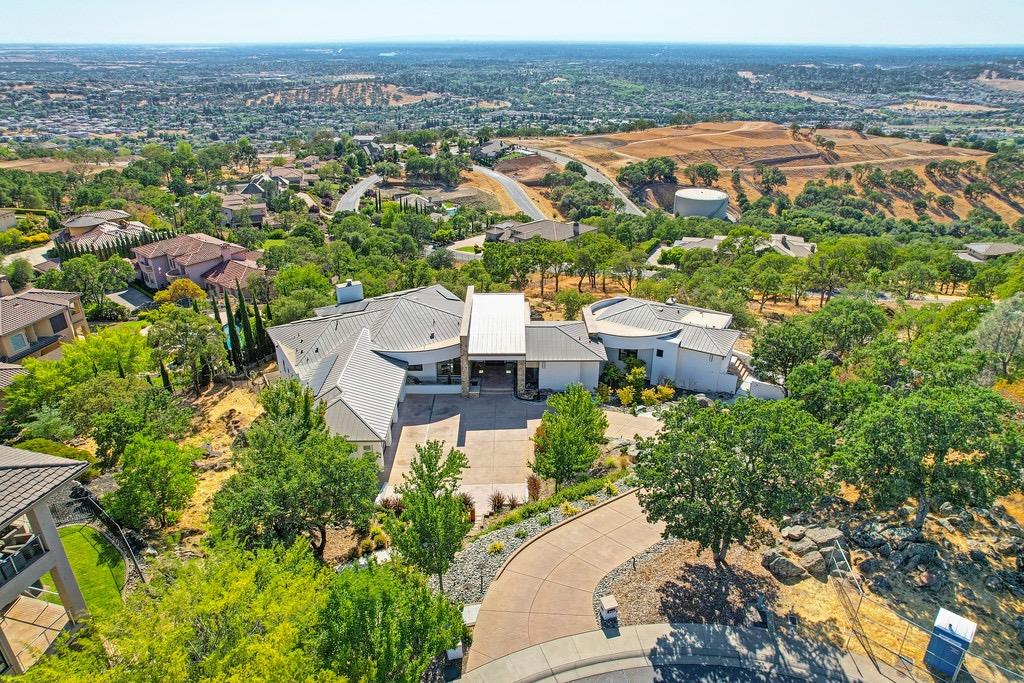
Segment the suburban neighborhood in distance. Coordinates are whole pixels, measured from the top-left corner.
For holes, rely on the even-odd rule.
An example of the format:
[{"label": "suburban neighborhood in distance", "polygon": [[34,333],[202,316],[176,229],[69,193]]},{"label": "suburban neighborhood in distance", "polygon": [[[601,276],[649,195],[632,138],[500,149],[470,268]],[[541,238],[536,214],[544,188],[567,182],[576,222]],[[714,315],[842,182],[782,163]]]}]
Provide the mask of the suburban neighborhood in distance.
[{"label": "suburban neighborhood in distance", "polygon": [[458,0],[366,6],[316,0],[285,8],[262,1],[152,5],[103,0],[81,5],[45,0],[8,7],[0,24],[0,675],[32,683],[283,681],[374,683],[577,681],[591,683],[1024,682],[1024,46],[1024,5],[994,0],[981,11],[945,0],[865,1],[856,9],[724,0],[716,7],[657,1],[643,8],[597,0],[584,8],[525,0],[514,8]]}]

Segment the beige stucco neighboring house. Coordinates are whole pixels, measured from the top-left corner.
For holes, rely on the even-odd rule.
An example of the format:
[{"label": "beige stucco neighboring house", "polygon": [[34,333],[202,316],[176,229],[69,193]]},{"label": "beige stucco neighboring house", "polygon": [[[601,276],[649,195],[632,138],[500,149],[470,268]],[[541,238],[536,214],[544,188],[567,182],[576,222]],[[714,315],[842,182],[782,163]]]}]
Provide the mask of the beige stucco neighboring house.
[{"label": "beige stucco neighboring house", "polygon": [[89,333],[79,293],[37,289],[29,289],[15,294],[5,277],[0,282],[0,362],[13,362],[29,356],[40,356],[58,347],[61,343]]},{"label": "beige stucco neighboring house", "polygon": [[244,289],[249,274],[254,272],[265,273],[266,269],[255,262],[262,253],[201,233],[194,233],[159,241],[133,248],[139,278],[149,287],[159,290],[179,278],[187,278],[204,289],[222,291],[225,284],[233,288],[235,278]]},{"label": "beige stucco neighboring house", "polygon": [[17,224],[17,218],[16,213],[12,210],[0,210],[0,231],[5,231],[13,227]]}]

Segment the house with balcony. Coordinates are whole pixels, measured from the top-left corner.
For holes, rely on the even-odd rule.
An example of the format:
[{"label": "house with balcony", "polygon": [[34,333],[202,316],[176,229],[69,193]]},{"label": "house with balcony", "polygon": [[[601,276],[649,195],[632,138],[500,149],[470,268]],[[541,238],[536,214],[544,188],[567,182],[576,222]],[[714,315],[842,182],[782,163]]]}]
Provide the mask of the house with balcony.
[{"label": "house with balcony", "polygon": [[89,329],[79,293],[37,289],[29,289],[15,294],[6,278],[0,278],[0,363],[12,363],[30,356],[41,356],[55,349],[62,343],[89,334]]},{"label": "house with balcony", "polygon": [[535,237],[549,241],[569,241],[583,234],[594,231],[598,227],[582,224],[578,222],[565,223],[549,219],[542,219],[526,223],[521,223],[514,221],[504,221],[496,224],[485,231],[485,240],[489,242],[502,242],[517,243],[526,242]]},{"label": "house with balcony", "polygon": [[[21,674],[34,664],[64,631],[73,629],[88,615],[85,601],[70,565],[49,507],[49,500],[55,491],[75,478],[87,467],[87,463],[0,445],[0,673]],[[48,575],[55,591],[46,591],[42,580]]]},{"label": "house with balcony", "polygon": [[133,248],[138,276],[149,288],[162,289],[178,278],[187,278],[205,290],[221,292],[226,288],[233,289],[236,281],[245,289],[249,274],[255,273],[266,274],[266,269],[257,263],[262,253],[200,233],[194,233],[159,241]]}]

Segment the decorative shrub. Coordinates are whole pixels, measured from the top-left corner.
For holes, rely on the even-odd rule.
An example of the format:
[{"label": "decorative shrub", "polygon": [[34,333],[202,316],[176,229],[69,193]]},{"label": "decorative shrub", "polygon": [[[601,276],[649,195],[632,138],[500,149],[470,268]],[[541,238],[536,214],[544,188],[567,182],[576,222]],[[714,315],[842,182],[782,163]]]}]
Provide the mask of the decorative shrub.
[{"label": "decorative shrub", "polygon": [[489,502],[492,514],[495,514],[501,511],[507,501],[506,497],[501,491],[494,491],[489,497]]},{"label": "decorative shrub", "polygon": [[675,397],[675,388],[667,384],[663,384],[656,387],[656,392],[659,402],[665,402],[673,400]]},{"label": "decorative shrub", "polygon": [[580,513],[581,509],[568,502],[564,502],[560,507],[561,512],[567,517],[570,517]]},{"label": "decorative shrub", "polygon": [[510,510],[514,510],[522,504],[515,496],[510,494],[507,498],[506,504]]},{"label": "decorative shrub", "polygon": [[549,526],[552,522],[551,516],[549,514],[545,514],[538,517],[537,519],[538,523],[542,526]]},{"label": "decorative shrub", "polygon": [[604,484],[604,492],[609,495],[613,496],[617,495],[619,492],[618,486],[613,482],[609,481]]},{"label": "decorative shrub", "polygon": [[518,539],[523,539],[527,537],[528,533],[526,529],[521,528],[514,531],[514,536]]},{"label": "decorative shrub", "polygon": [[607,386],[611,389],[616,389],[623,386],[625,382],[625,373],[614,363],[608,362],[601,374],[600,383]]},{"label": "decorative shrub", "polygon": [[598,385],[596,392],[598,399],[601,403],[608,403],[610,399],[612,389],[607,385],[602,383]]},{"label": "decorative shrub", "polygon": [[372,553],[376,550],[374,540],[367,538],[360,541],[358,548],[358,556],[364,556],[368,555]]},{"label": "decorative shrub", "polygon": [[496,541],[487,546],[486,552],[491,555],[495,555],[499,554],[504,551],[505,546],[504,542]]},{"label": "decorative shrub", "polygon": [[594,495],[588,495],[583,498],[584,502],[592,506],[598,504],[598,498]]},{"label": "decorative shrub", "polygon": [[641,401],[643,405],[650,407],[658,404],[659,402],[655,389],[651,388],[644,388],[641,393]]},{"label": "decorative shrub", "polygon": [[401,515],[404,510],[404,506],[400,498],[396,496],[388,496],[383,498],[378,502],[381,509],[392,514],[397,517]]},{"label": "decorative shrub", "polygon": [[635,393],[633,387],[626,386],[617,390],[616,394],[620,402],[623,407],[630,407],[633,403],[635,399]]},{"label": "decorative shrub", "polygon": [[539,500],[542,486],[542,479],[536,475],[532,474],[527,477],[528,498],[531,503]]}]

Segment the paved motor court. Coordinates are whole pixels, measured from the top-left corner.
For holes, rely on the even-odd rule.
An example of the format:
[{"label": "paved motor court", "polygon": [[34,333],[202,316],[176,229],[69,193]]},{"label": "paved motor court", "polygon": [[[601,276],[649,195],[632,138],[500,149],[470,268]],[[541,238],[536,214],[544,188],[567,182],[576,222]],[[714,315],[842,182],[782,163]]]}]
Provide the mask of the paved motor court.
[{"label": "paved motor court", "polygon": [[[390,494],[400,483],[416,453],[415,446],[431,440],[445,441],[446,447],[456,447],[467,455],[470,467],[463,473],[461,489],[474,497],[478,514],[489,512],[488,496],[496,490],[524,501],[527,497],[526,479],[531,473],[529,466],[533,453],[532,437],[545,409],[545,403],[522,401],[510,396],[484,396],[469,398],[453,395],[408,395],[399,408],[399,420],[394,426],[395,442],[385,455],[385,471],[387,475],[385,494]],[[654,435],[659,425],[656,420],[613,411],[606,411],[609,421],[608,438]]]}]

